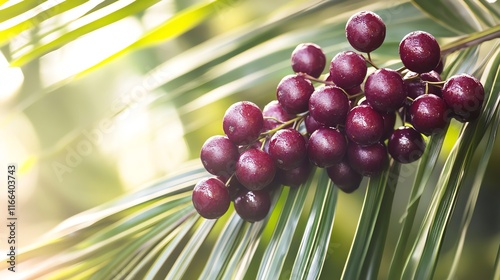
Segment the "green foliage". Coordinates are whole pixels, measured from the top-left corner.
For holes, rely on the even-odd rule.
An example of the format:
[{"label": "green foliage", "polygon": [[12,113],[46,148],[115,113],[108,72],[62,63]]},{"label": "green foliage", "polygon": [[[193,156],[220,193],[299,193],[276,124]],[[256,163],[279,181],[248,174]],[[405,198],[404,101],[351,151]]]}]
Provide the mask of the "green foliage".
[{"label": "green foliage", "polygon": [[[181,279],[309,279],[330,278],[323,273],[326,266],[344,267],[338,274],[342,279],[430,279],[439,275],[455,276],[464,253],[463,248],[495,142],[500,119],[500,65],[499,32],[500,12],[497,4],[484,1],[390,1],[322,1],[313,5],[297,1],[271,15],[268,19],[249,23],[232,32],[220,34],[178,54],[162,63],[149,67],[145,77],[164,72],[147,91],[153,98],[146,104],[153,109],[174,103],[185,127],[185,134],[195,134],[211,123],[220,121],[220,108],[232,100],[250,99],[260,104],[270,100],[279,78],[290,72],[289,55],[298,42],[315,42],[324,48],[327,57],[348,48],[344,33],[345,22],[353,12],[363,9],[375,10],[385,20],[388,32],[384,45],[371,56],[382,66],[399,67],[397,45],[405,34],[416,29],[426,30],[438,37],[447,56],[445,76],[468,71],[482,80],[487,94],[483,112],[478,120],[463,126],[451,152],[444,151],[447,133],[430,137],[425,153],[417,165],[408,165],[415,170],[413,184],[403,172],[403,166],[393,162],[381,175],[368,181],[356,232],[346,242],[352,242],[345,264],[331,264],[332,232],[340,228],[338,202],[342,198],[324,170],[316,170],[307,183],[296,189],[285,189],[274,197],[274,213],[261,222],[250,224],[241,220],[233,211],[217,221],[204,220],[197,215],[191,203],[191,191],[195,183],[208,175],[198,162],[149,186],[68,219],[50,233],[48,238],[20,253],[19,260],[31,263],[24,275],[28,279],[43,277],[54,279]],[[0,44],[5,47],[12,40],[30,31],[29,41],[6,52],[12,66],[27,66],[49,52],[107,25],[130,16],[141,17],[141,12],[154,7],[158,1],[135,1],[107,13],[98,13],[120,1],[101,1],[70,20],[43,33],[36,26],[88,1],[58,1],[54,6],[0,32]],[[206,1],[183,9],[142,35],[139,39],[96,64],[54,85],[16,107],[12,114],[20,113],[60,89],[72,85],[74,77],[82,78],[129,54],[175,39],[224,10],[245,1]],[[40,1],[22,1],[0,11],[0,19],[8,20],[35,8]],[[396,211],[395,194],[404,186],[411,188],[405,203]],[[438,268],[443,261],[443,242],[452,242],[453,260]],[[460,220],[460,235],[446,235],[453,217]],[[103,118],[113,121],[132,104],[123,103],[121,109]],[[491,277],[499,276],[500,263],[498,255],[492,262]],[[93,14],[98,15],[74,30],[68,26]],[[467,206],[460,209],[457,205],[460,196],[466,197]],[[401,224],[392,225],[391,218],[398,220],[402,211]],[[394,241],[387,238],[394,227],[396,232]],[[155,95],[156,89],[161,89],[167,94]],[[439,171],[440,158],[447,159]],[[423,197],[434,189],[431,199]],[[472,188],[468,187],[469,178],[473,178]],[[4,269],[8,263],[2,261],[0,268]],[[483,38],[494,39],[483,43]]]}]

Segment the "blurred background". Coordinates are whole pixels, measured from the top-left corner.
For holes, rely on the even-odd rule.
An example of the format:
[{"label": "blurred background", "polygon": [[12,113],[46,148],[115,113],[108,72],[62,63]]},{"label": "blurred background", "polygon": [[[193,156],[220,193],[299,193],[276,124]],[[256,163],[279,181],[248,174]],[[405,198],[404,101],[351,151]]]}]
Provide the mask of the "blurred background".
[{"label": "blurred background", "polygon": [[[406,1],[263,1],[219,1],[190,23],[185,19],[144,40],[144,36],[176,15],[203,2],[192,0],[167,0],[163,1],[143,1],[145,7],[130,15],[111,22],[102,23],[92,32],[77,30],[121,9],[134,1],[91,1],[48,18],[45,13],[52,1],[41,1],[38,14],[24,16],[32,20],[30,28],[11,38],[7,32],[19,23],[12,20],[0,20],[2,45],[0,59],[0,156],[2,164],[16,163],[18,167],[18,242],[23,247],[32,244],[64,219],[147,185],[197,161],[201,145],[210,136],[223,133],[221,121],[226,108],[236,101],[249,100],[262,107],[275,98],[275,88],[281,77],[291,73],[289,57],[296,44],[311,42],[319,44],[330,59],[339,51],[350,49],[343,32],[346,20],[355,12],[361,10],[377,10],[387,24],[387,39],[382,48],[372,55],[379,65],[398,67],[397,45],[404,35],[415,30],[426,30],[436,36],[443,45],[463,33],[481,29],[485,24],[474,19],[474,15],[458,5],[440,13],[458,12],[467,24],[459,30],[439,22]],[[458,268],[460,279],[483,279],[480,275],[490,275],[500,239],[500,189],[497,172],[500,165],[500,143],[498,139],[484,178],[464,250],[467,261]],[[324,273],[326,279],[340,275],[356,226],[364,196],[365,186],[350,196],[340,193],[335,223]],[[398,186],[386,249],[392,250],[399,232],[398,222],[406,206],[416,164],[403,167],[404,178]],[[457,138],[462,125],[452,122],[434,177],[423,198],[428,201],[444,161]],[[476,49],[459,71],[472,72],[484,60],[493,44],[487,43],[485,49]],[[0,18],[8,18],[5,11],[22,1],[1,1]],[[452,263],[453,253],[446,250],[452,245],[444,243],[442,262]],[[458,218],[453,220],[448,234],[457,237]],[[472,188],[474,175],[469,173],[467,185]],[[464,208],[467,200],[463,197],[456,208]],[[492,6],[498,10],[497,1],[485,1]],[[436,278],[443,276],[438,268]]]}]

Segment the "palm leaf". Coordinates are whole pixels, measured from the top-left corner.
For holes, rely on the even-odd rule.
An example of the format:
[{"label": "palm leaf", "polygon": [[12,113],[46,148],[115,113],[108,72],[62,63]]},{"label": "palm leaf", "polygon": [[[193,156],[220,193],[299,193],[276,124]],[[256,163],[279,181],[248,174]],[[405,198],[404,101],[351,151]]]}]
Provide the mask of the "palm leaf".
[{"label": "palm leaf", "polygon": [[489,67],[496,70],[486,72],[485,83],[484,83],[486,90],[489,94],[484,110],[484,112],[478,120],[466,126],[457,142],[451,155],[448,159],[440,178],[438,185],[443,187],[436,189],[434,198],[416,243],[415,243],[410,260],[405,270],[405,277],[411,277],[410,275],[427,278],[432,277],[435,270],[436,261],[441,246],[449,219],[455,207],[457,197],[459,190],[462,185],[463,175],[470,168],[469,164],[477,146],[484,136],[487,128],[490,124],[495,111],[499,104],[500,100],[499,90],[497,82],[499,65],[499,54],[498,50],[491,60]]}]

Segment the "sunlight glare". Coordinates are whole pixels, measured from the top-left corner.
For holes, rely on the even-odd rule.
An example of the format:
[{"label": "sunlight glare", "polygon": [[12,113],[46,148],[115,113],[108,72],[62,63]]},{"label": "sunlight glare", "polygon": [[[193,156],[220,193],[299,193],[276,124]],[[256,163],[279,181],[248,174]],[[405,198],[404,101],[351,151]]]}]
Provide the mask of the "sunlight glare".
[{"label": "sunlight glare", "polygon": [[41,68],[43,70],[41,74],[41,80],[44,87],[49,86],[62,80],[70,77],[98,63],[109,56],[132,43],[140,37],[143,32],[142,28],[138,20],[131,18],[126,18],[115,23],[109,25],[86,35],[40,58]]},{"label": "sunlight glare", "polygon": [[4,102],[14,96],[19,90],[22,85],[24,80],[24,76],[20,68],[16,67],[10,67],[6,59],[3,55],[0,55],[0,85],[2,85],[0,88],[0,102]]}]

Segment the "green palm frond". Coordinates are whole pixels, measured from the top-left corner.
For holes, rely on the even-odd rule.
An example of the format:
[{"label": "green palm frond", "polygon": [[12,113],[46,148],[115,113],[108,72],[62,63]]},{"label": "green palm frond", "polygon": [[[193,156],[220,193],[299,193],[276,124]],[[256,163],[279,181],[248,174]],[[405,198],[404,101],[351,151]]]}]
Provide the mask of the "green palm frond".
[{"label": "green palm frond", "polygon": [[[207,39],[167,60],[150,65],[143,78],[156,77],[146,90],[150,98],[143,103],[152,110],[173,103],[184,125],[183,135],[195,134],[211,124],[220,121],[222,108],[234,100],[250,100],[263,104],[273,98],[276,85],[282,76],[290,73],[289,56],[296,45],[303,42],[313,42],[323,47],[327,57],[349,48],[344,33],[345,21],[356,11],[370,9],[381,15],[386,23],[388,32],[383,46],[371,55],[383,67],[400,68],[397,47],[402,37],[415,29],[425,30],[435,35],[442,44],[446,62],[443,78],[458,73],[470,73],[481,79],[487,95],[480,119],[464,125],[452,122],[449,129],[459,129],[459,135],[449,152],[443,148],[449,135],[445,133],[428,138],[425,154],[418,163],[407,165],[414,171],[410,176],[404,166],[393,161],[381,175],[370,179],[358,192],[365,191],[356,231],[345,238],[349,252],[343,256],[345,263],[332,263],[333,234],[343,231],[341,203],[345,197],[329,179],[325,169],[316,169],[305,184],[297,188],[284,187],[273,194],[273,212],[262,222],[246,223],[232,210],[219,220],[205,220],[197,214],[191,202],[191,192],[196,182],[209,175],[198,160],[191,162],[183,169],[141,189],[67,219],[33,246],[20,251],[18,258],[26,267],[15,276],[28,279],[331,279],[329,266],[337,268],[335,277],[343,279],[431,279],[445,275],[451,279],[460,273],[457,267],[463,260],[463,249],[486,171],[495,146],[500,118],[500,28],[500,7],[487,1],[399,1],[388,3],[384,1],[293,1],[266,17],[247,22],[234,30]],[[49,52],[76,41],[83,36],[127,17],[138,17],[160,1],[106,1],[22,1],[0,9],[0,43],[11,66],[25,67]],[[11,115],[21,114],[50,95],[91,73],[97,73],[122,56],[178,38],[224,9],[243,1],[199,1],[181,10],[150,30],[145,30],[140,38],[96,64],[20,102],[10,111]],[[39,161],[65,147],[66,140],[38,153]],[[450,242],[454,257],[443,266],[443,242]],[[124,103],[121,108],[101,118],[112,122],[132,104]],[[447,235],[452,218],[460,220],[460,235]],[[500,257],[492,255],[492,278],[500,272]],[[397,198],[403,183],[410,186],[402,204]],[[458,199],[466,196],[467,207],[457,207]],[[47,28],[38,28],[50,20],[58,23]],[[76,11],[73,18],[61,17],[67,11]],[[0,267],[3,271],[9,265],[3,259]],[[473,178],[472,187],[468,187],[467,178]],[[63,139],[79,136],[69,133]]]}]

